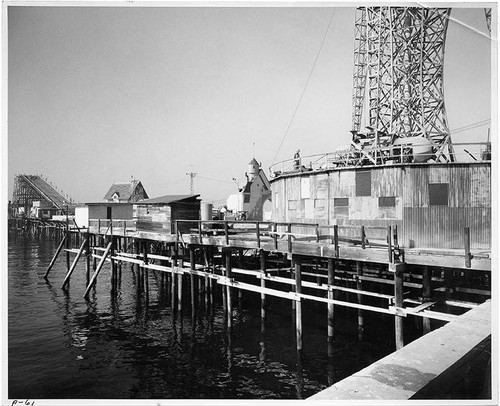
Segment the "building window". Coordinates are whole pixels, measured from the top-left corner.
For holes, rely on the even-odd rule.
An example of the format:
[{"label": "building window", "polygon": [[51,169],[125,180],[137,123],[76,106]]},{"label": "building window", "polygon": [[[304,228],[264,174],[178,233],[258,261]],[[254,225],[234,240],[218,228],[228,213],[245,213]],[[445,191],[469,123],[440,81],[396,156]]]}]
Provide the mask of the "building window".
[{"label": "building window", "polygon": [[441,205],[448,206],[448,183],[429,183],[429,205]]},{"label": "building window", "polygon": [[347,198],[334,198],[334,207],[345,207],[349,205],[349,199]]},{"label": "building window", "polygon": [[379,207],[395,207],[395,197],[379,197]]},{"label": "building window", "polygon": [[371,171],[363,171],[359,172],[356,172],[356,196],[370,196],[371,194]]},{"label": "building window", "polygon": [[333,210],[334,218],[340,218],[345,219],[349,218],[349,198],[334,198],[334,205]]}]

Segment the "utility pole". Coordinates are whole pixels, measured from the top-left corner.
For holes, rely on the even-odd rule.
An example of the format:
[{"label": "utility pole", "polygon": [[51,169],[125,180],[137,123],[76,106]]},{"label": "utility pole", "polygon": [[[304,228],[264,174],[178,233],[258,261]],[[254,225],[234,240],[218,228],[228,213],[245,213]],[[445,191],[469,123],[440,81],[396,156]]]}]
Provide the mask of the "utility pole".
[{"label": "utility pole", "polygon": [[193,195],[194,193],[194,179],[197,175],[197,173],[191,172],[185,174],[188,176],[190,176],[190,194]]}]

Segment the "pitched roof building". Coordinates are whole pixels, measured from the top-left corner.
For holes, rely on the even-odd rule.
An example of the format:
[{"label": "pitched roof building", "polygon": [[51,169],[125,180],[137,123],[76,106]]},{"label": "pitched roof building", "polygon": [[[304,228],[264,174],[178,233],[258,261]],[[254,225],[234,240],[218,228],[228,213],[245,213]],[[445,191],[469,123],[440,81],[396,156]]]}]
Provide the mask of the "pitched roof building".
[{"label": "pitched roof building", "polygon": [[142,184],[139,180],[133,180],[129,182],[117,182],[113,183],[113,184],[105,195],[103,199],[107,202],[134,203],[138,201],[148,199],[148,196]]}]

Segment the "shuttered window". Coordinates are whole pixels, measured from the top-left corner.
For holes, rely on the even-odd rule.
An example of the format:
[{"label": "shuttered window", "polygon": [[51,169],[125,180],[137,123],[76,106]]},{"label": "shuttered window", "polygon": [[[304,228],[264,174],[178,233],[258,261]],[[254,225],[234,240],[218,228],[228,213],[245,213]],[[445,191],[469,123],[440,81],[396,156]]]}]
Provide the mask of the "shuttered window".
[{"label": "shuttered window", "polygon": [[334,206],[337,207],[345,207],[349,205],[349,199],[347,198],[334,198]]},{"label": "shuttered window", "polygon": [[429,205],[441,205],[448,206],[448,187],[449,187],[448,183],[429,183]]},{"label": "shuttered window", "polygon": [[379,197],[379,207],[395,207],[395,197]]},{"label": "shuttered window", "polygon": [[356,172],[356,196],[370,196],[371,194],[371,171],[364,171],[360,172]]}]

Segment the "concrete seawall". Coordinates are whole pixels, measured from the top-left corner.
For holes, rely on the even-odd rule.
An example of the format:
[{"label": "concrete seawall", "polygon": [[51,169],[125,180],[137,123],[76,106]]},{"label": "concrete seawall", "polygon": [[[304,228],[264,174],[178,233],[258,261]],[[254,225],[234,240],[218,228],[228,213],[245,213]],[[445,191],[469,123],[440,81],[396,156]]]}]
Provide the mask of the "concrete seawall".
[{"label": "concrete seawall", "polygon": [[491,346],[491,302],[488,301],[473,309],[444,326],[426,335],[347,378],[309,398],[313,400],[373,400],[382,399],[386,400],[425,399],[447,399],[461,397],[464,388],[473,381],[481,383],[481,389],[474,385],[479,397],[484,398],[491,398],[491,376],[488,372]]}]

